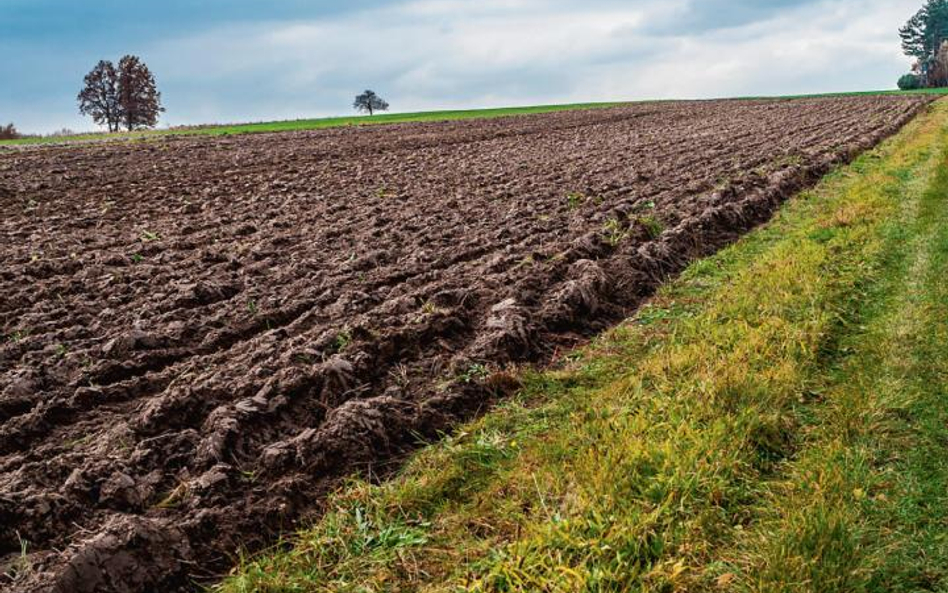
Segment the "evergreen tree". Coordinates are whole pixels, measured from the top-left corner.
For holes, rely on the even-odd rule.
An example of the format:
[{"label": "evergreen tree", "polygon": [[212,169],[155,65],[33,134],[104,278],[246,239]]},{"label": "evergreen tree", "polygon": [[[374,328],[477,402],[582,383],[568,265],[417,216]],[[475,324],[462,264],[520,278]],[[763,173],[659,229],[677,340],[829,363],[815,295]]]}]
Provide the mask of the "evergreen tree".
[{"label": "evergreen tree", "polygon": [[937,55],[944,42],[948,40],[948,0],[927,0],[925,4],[900,30],[903,51],[908,55],[916,58],[918,72],[927,83],[929,74],[936,62]]}]

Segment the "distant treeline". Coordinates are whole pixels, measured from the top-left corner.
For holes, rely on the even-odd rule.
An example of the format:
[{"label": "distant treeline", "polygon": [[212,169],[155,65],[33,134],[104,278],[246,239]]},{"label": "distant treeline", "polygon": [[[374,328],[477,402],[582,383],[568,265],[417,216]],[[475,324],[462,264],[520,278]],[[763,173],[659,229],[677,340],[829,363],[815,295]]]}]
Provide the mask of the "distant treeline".
[{"label": "distant treeline", "polygon": [[47,134],[26,134],[19,132],[13,123],[6,125],[0,125],[0,140],[15,140],[46,137],[47,138],[55,138],[73,136],[77,134],[73,130],[66,128]]},{"label": "distant treeline", "polygon": [[18,132],[13,123],[11,123],[5,126],[0,125],[0,140],[9,140],[18,139],[22,137]]}]

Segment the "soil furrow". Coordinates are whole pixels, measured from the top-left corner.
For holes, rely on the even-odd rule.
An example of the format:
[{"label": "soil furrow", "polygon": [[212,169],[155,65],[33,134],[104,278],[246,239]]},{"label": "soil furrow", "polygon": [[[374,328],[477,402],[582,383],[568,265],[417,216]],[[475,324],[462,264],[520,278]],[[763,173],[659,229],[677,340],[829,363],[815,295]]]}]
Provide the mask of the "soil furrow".
[{"label": "soil furrow", "polygon": [[193,576],[212,577],[240,546],[255,550],[319,510],[322,494],[346,473],[368,469],[383,474],[400,455],[477,413],[517,386],[510,366],[538,362],[623,318],[671,274],[767,219],[782,200],[898,129],[931,100],[922,96],[660,103],[512,118],[220,138],[186,138],[0,151],[0,241],[4,263],[0,283],[0,553],[13,572],[0,579],[0,591],[188,591]]}]

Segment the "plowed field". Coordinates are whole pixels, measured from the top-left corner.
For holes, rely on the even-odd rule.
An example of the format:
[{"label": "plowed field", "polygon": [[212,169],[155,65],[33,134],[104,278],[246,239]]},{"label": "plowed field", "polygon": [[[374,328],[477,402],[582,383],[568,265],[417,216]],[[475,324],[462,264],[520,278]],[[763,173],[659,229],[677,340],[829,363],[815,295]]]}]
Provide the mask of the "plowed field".
[{"label": "plowed field", "polygon": [[384,475],[399,455],[472,416],[516,386],[511,364],[543,361],[624,317],[664,279],[767,219],[784,199],[899,129],[931,100],[917,95],[825,99],[650,103],[615,108],[455,123],[399,125],[222,138],[187,138],[0,151],[0,552],[8,575],[0,579],[2,591],[175,591],[228,568],[237,549],[264,546],[318,510],[322,496],[340,476],[358,470]]}]

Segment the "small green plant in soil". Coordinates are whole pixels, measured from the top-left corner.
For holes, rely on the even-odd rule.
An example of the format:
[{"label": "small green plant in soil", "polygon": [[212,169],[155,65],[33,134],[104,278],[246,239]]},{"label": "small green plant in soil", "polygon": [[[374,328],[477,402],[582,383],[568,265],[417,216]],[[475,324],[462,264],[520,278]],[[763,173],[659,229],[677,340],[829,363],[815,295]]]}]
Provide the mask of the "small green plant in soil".
[{"label": "small green plant in soil", "polygon": [[587,201],[587,197],[583,194],[578,192],[571,192],[566,195],[567,205],[570,210],[574,210],[579,208]]},{"label": "small green plant in soil", "polygon": [[346,328],[338,333],[331,344],[331,353],[341,353],[352,343],[352,334],[350,329]]},{"label": "small green plant in soil", "polygon": [[615,218],[607,220],[602,229],[604,240],[611,246],[616,247],[625,239],[628,233],[619,220]]},{"label": "small green plant in soil", "polygon": [[661,235],[664,230],[664,225],[656,218],[652,216],[641,216],[636,219],[638,223],[645,228],[650,238],[656,238]]},{"label": "small green plant in soil", "polygon": [[486,378],[490,375],[490,369],[486,365],[478,363],[473,363],[466,368],[462,372],[458,374],[458,380],[463,383],[469,384]]}]

